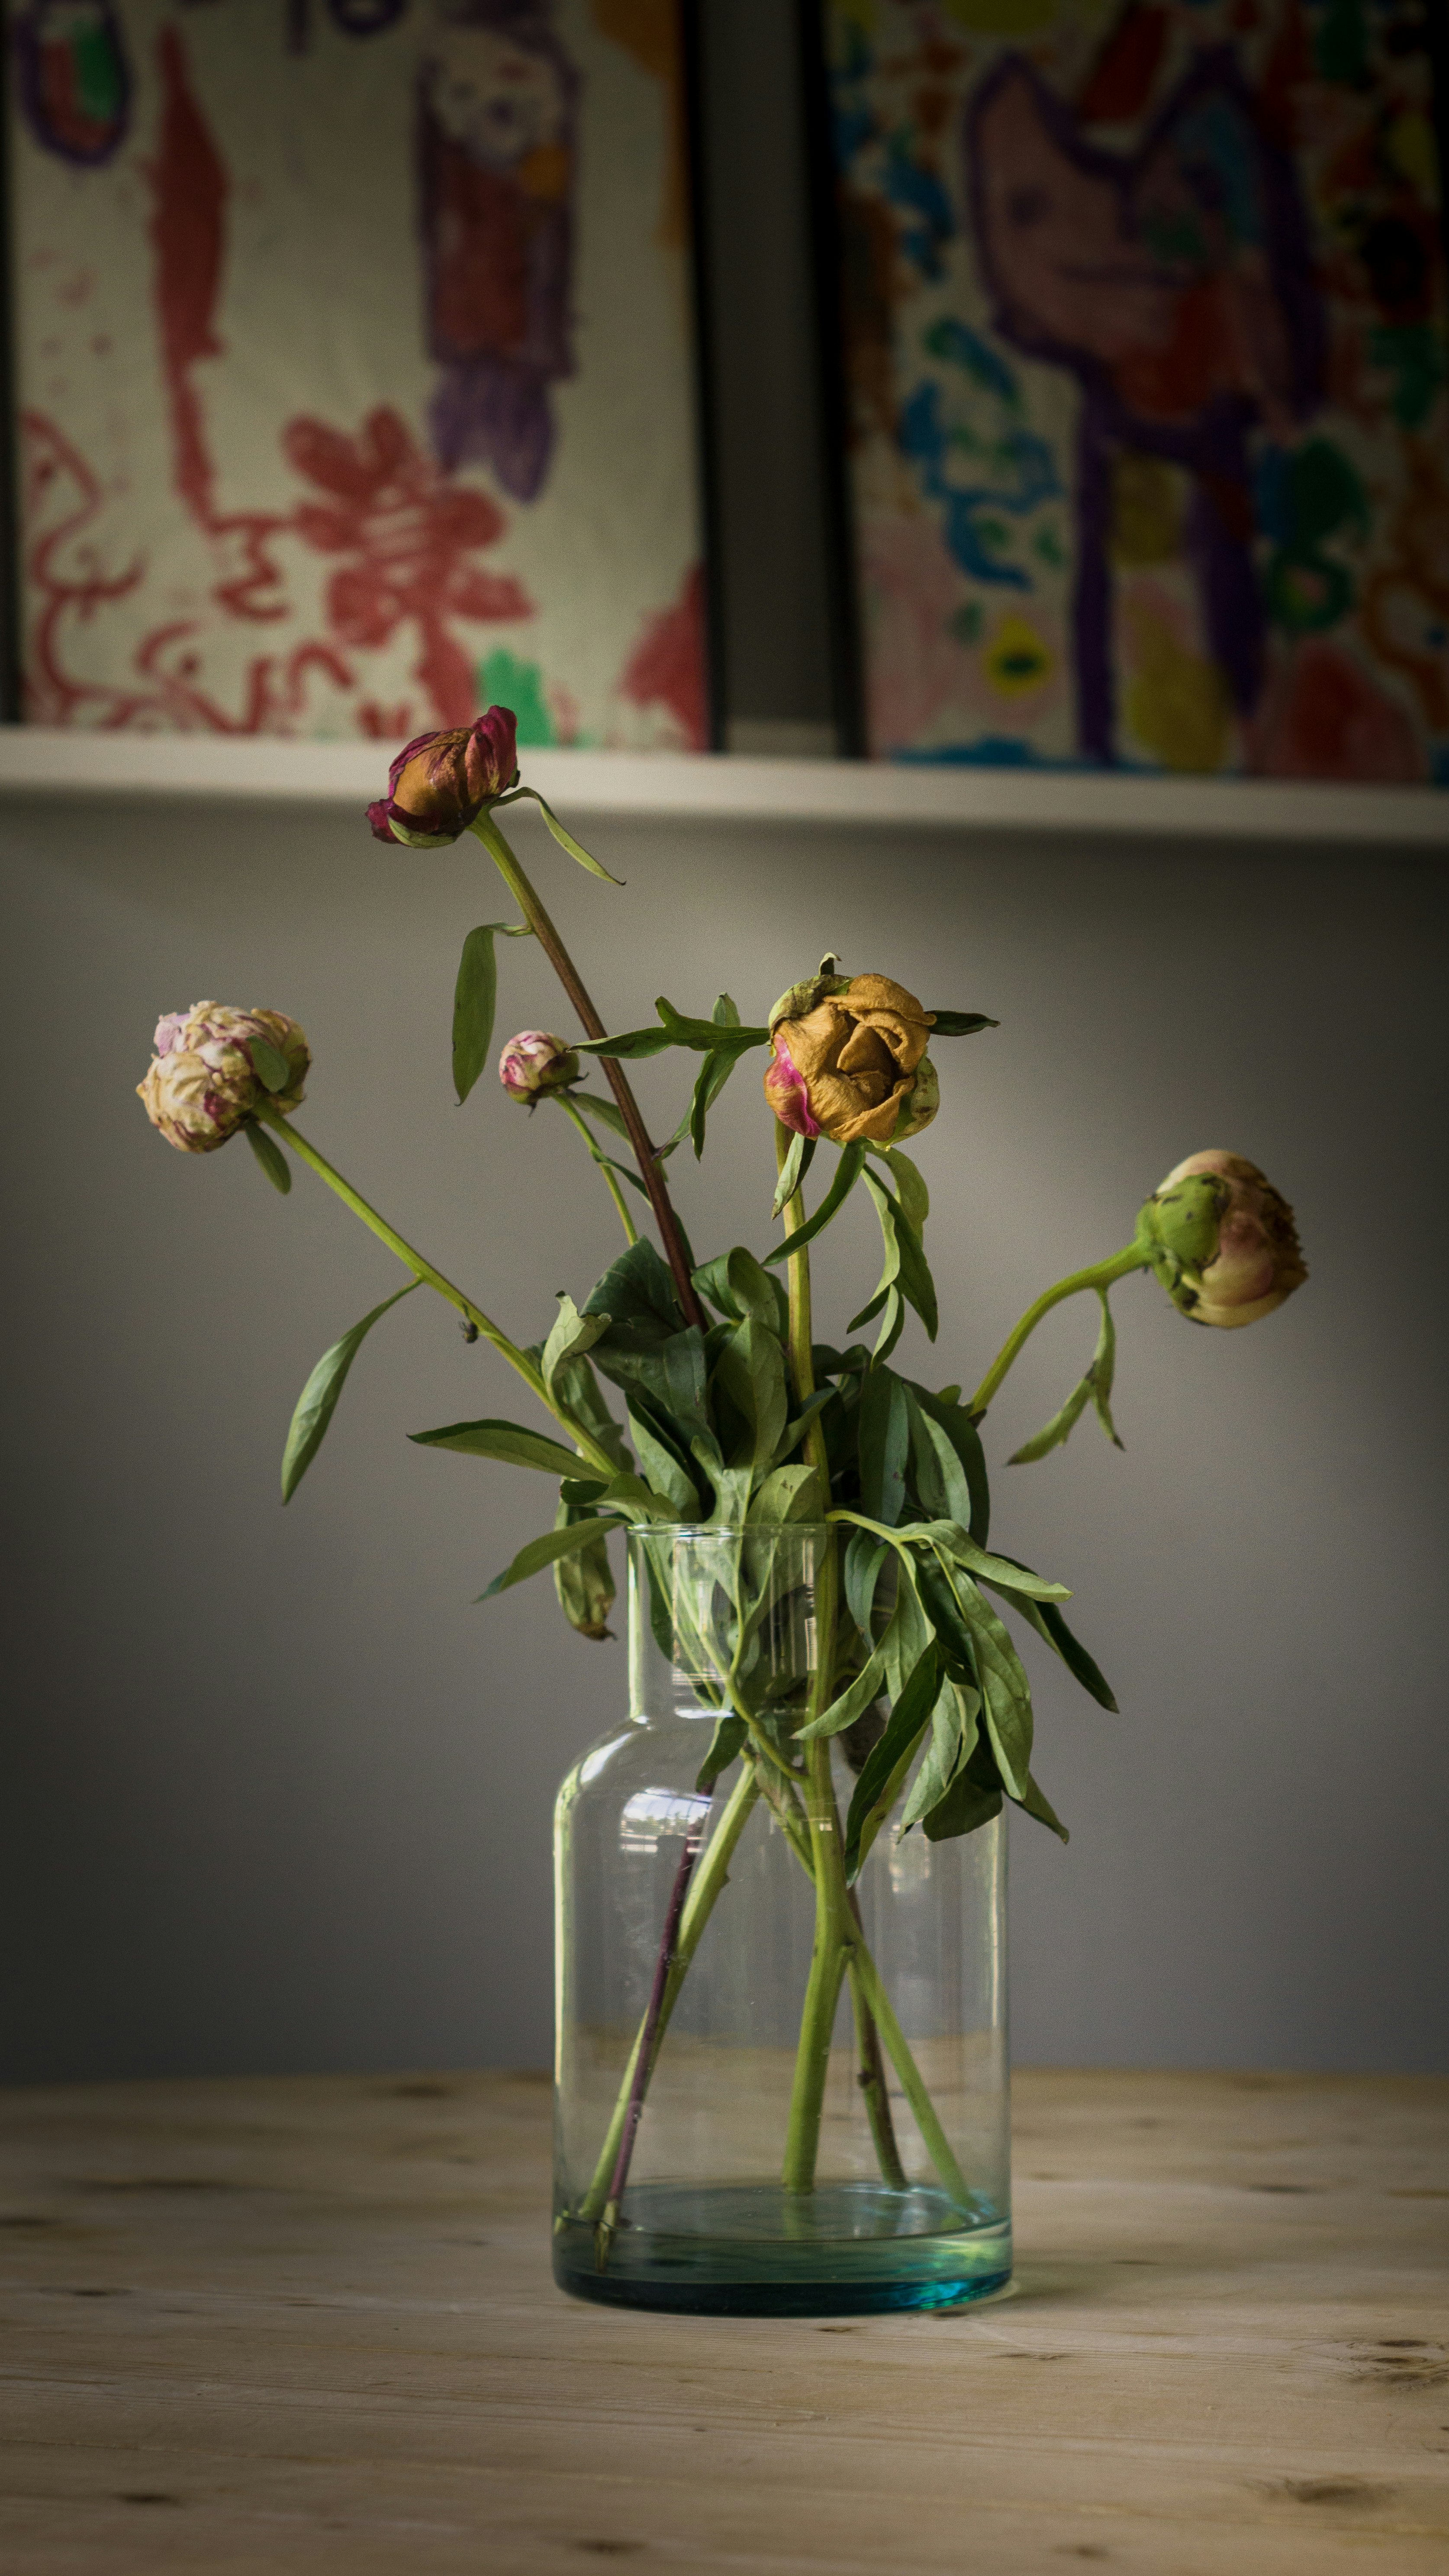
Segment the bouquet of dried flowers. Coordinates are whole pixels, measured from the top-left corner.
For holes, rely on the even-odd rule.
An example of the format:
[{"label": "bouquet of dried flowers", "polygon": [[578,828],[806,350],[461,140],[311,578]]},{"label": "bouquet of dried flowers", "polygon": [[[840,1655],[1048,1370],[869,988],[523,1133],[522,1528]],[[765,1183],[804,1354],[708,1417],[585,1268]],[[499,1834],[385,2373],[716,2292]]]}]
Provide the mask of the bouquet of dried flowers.
[{"label": "bouquet of dried flowers", "polygon": [[[523,1343],[405,1239],[296,1128],[310,1057],[303,1031],[282,1013],[201,1003],[161,1019],[140,1095],[155,1126],[179,1150],[207,1153],[241,1132],[277,1189],[291,1188],[290,1154],[312,1171],[396,1254],[409,1279],[323,1354],[296,1403],[281,1464],[286,1501],[317,1454],[358,1351],[383,1314],[420,1285],[447,1301],[514,1371],[547,1421],[473,1418],[412,1435],[424,1444],[541,1473],[558,1487],[552,1527],[525,1541],[483,1600],[551,1567],[565,1617],[584,1638],[605,1638],[614,1594],[607,1541],[623,1527],[658,1545],[655,1623],[666,1652],[685,1623],[695,1680],[718,1715],[698,1786],[720,1800],[711,1832],[687,1843],[661,1936],[658,1971],[591,2185],[574,2215],[594,2226],[606,2261],[639,2117],[674,2003],[753,1807],[764,1800],[813,1885],[817,1920],[783,2166],[787,2190],[812,2188],[831,2027],[847,1979],[861,2037],[862,2097],[888,2181],[895,2153],[881,2072],[883,2046],[949,2192],[965,2188],[864,1940],[852,1885],[880,1832],[968,1835],[1010,1803],[1064,1833],[1032,1770],[1032,1694],[1003,1609],[1036,1631],[1093,1699],[1115,1708],[1106,1680],[1063,1616],[1066,1589],[993,1547],[981,1419],[1034,1326],[1063,1298],[1090,1292],[1101,1306],[1096,1346],[1080,1382],[1013,1463],[1038,1459],[1065,1441],[1090,1405],[1113,1441],[1114,1282],[1145,1270],[1191,1322],[1230,1329],[1266,1317],[1306,1278],[1289,1207],[1253,1163],[1222,1150],[1190,1154],[1144,1201],[1126,1244],[1049,1287],[1017,1322],[973,1392],[918,1383],[891,1366],[909,1309],[935,1341],[939,1308],[925,1242],[931,1199],[906,1146],[936,1117],[940,1079],[930,1049],[997,1025],[982,1012],[926,1006],[886,974],[845,975],[831,954],[751,1024],[724,993],[704,1016],[658,999],[652,1020],[610,1035],[498,819],[521,797],[512,714],[494,707],[471,726],[407,744],[368,819],[380,840],[431,850],[473,833],[494,862],[522,918],[479,926],[464,941],[452,1012],[453,1074],[462,1101],[489,1061],[496,1013],[496,936],[534,936],[554,966],[582,1034],[523,1030],[505,1045],[497,1068],[506,1094],[532,1111],[551,1103],[577,1128],[620,1216],[626,1247],[581,1305],[565,1293],[543,1338]],[[775,1152],[771,1246],[694,1257],[668,1190],[666,1162],[686,1142],[702,1156],[711,1107],[745,1055],[759,1051]],[[883,1272],[842,1350],[813,1337],[811,1252],[858,1186],[880,1219]],[[813,1601],[817,1660],[808,1692],[774,1698],[762,1635],[782,1533],[802,1523],[822,1531]],[[625,1070],[630,1061],[674,1050],[699,1059],[689,1101],[666,1143],[652,1142]],[[718,1533],[696,1600],[666,1594],[665,1555],[680,1526]],[[855,1790],[840,1816],[828,1746],[847,1735]],[[547,828],[575,861],[605,876],[539,797]],[[806,1190],[823,1147],[829,1175],[812,1208]],[[640,1233],[630,1206],[643,1199],[659,1241]]]}]

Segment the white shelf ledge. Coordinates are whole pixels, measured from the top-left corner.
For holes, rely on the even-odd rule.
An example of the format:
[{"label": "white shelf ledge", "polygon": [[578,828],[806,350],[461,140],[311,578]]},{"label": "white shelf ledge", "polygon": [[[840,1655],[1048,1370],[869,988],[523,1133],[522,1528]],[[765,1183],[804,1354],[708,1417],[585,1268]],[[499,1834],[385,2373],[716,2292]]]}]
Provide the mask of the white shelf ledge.
[{"label": "white shelf ledge", "polygon": [[[803,759],[550,750],[525,754],[525,775],[551,802],[576,814],[634,817],[701,817],[864,826],[1049,831],[1135,837],[1241,839],[1449,851],[1449,790],[1225,779],[1160,777]],[[360,808],[384,787],[390,747],[362,742],[300,742],[277,738],[128,734],[0,726],[0,792],[28,796],[291,803],[337,809]]]}]

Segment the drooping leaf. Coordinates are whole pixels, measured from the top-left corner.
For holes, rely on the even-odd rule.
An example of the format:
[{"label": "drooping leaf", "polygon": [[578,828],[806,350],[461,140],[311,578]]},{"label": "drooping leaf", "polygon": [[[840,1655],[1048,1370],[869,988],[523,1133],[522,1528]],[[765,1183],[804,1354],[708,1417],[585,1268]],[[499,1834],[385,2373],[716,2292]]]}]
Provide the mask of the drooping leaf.
[{"label": "drooping leaf", "polygon": [[815,1152],[816,1140],[797,1132],[793,1137],[780,1171],[772,1205],[772,1218],[778,1219],[786,1205],[802,1184]]},{"label": "drooping leaf", "polygon": [[[553,1571],[556,1593],[568,1623],[580,1634],[592,1641],[603,1642],[613,1636],[607,1622],[616,1594],[606,1537],[597,1536],[582,1548],[569,1551],[555,1560]],[[571,1504],[566,1496],[560,1503],[555,1522],[555,1530],[572,1526],[591,1515],[588,1509]]]},{"label": "drooping leaf", "polygon": [[488,1061],[494,1027],[497,981],[495,934],[513,929],[506,923],[491,923],[474,928],[464,940],[455,987],[452,1026],[452,1075],[459,1103],[466,1099]]},{"label": "drooping leaf", "polygon": [[855,1786],[846,1822],[844,1856],[848,1877],[855,1879],[874,1839],[894,1803],[925,1728],[939,1689],[940,1663],[934,1646],[927,1646],[896,1698],[883,1736],[868,1755]]},{"label": "drooping leaf", "polygon": [[616,887],[621,887],[625,881],[616,878],[584,849],[561,823],[542,795],[532,788],[519,787],[506,797],[496,800],[499,805],[511,804],[526,798],[538,804],[547,827],[558,844],[590,873]]},{"label": "drooping leaf", "polygon": [[383,1315],[422,1283],[415,1279],[376,1306],[320,1358],[305,1384],[292,1415],[282,1460],[281,1483],[283,1504],[289,1502],[325,1436],[350,1369],[366,1336]]},{"label": "drooping leaf", "polygon": [[290,1194],[292,1177],[289,1163],[269,1132],[254,1120],[247,1120],[243,1129],[250,1147],[269,1183],[282,1195]]},{"label": "drooping leaf", "polygon": [[544,1345],[541,1368],[546,1387],[554,1394],[556,1373],[568,1360],[585,1355],[610,1327],[612,1319],[607,1313],[582,1314],[566,1292],[559,1292],[559,1313]]},{"label": "drooping leaf", "polygon": [[911,1381],[911,1390],[921,1409],[950,1441],[964,1472],[971,1503],[969,1530],[978,1545],[986,1546],[990,1524],[990,1491],[985,1456],[978,1429],[964,1407]]},{"label": "drooping leaf", "polygon": [[715,1380],[745,1427],[742,1444],[727,1462],[734,1467],[748,1466],[755,1472],[768,1467],[788,1420],[788,1394],[783,1353],[776,1332],[749,1315],[732,1331],[716,1366]]},{"label": "drooping leaf", "polygon": [[[864,1178],[880,1219],[886,1263],[878,1295],[894,1283],[920,1316],[930,1339],[935,1340],[939,1324],[935,1287],[919,1233],[909,1220],[901,1202],[868,1170]],[[865,1317],[857,1317],[849,1327],[853,1330]]]},{"label": "drooping leaf", "polygon": [[417,1444],[530,1468],[556,1476],[580,1477],[582,1462],[577,1455],[546,1435],[504,1420],[486,1419],[449,1425],[408,1437]]},{"label": "drooping leaf", "polygon": [[870,1149],[887,1167],[896,1183],[897,1194],[907,1219],[918,1235],[922,1234],[930,1212],[929,1191],[923,1175],[901,1148],[881,1145]]},{"label": "drooping leaf", "polygon": [[[688,1129],[697,1159],[701,1159],[704,1148],[707,1114],[740,1060],[740,1051],[733,1048],[715,1049],[706,1055],[695,1085],[688,1118]],[[711,1016],[713,1023],[722,1029],[737,1029],[740,1025],[738,1009],[727,992],[717,997]]]},{"label": "drooping leaf", "polygon": [[1001,1025],[996,1019],[977,1013],[940,1010],[935,1013],[931,1039],[941,1036],[967,1035]]},{"label": "drooping leaf", "polygon": [[779,1524],[819,1521],[825,1508],[818,1473],[813,1467],[798,1463],[774,1468],[750,1499],[748,1517],[751,1523]]},{"label": "drooping leaf", "polygon": [[867,1531],[858,1528],[851,1531],[844,1553],[843,1578],[847,1604],[852,1618],[868,1651],[874,1643],[872,1609],[881,1571],[889,1553],[887,1545]]},{"label": "drooping leaf", "polygon": [[799,1445],[811,1423],[834,1399],[834,1391],[827,1387],[815,1391],[805,1402],[798,1413],[787,1422],[771,1461],[772,1466],[783,1465]]},{"label": "drooping leaf", "polygon": [[562,1528],[556,1528],[527,1543],[503,1572],[496,1577],[477,1598],[480,1602],[490,1599],[542,1570],[570,1552],[585,1548],[617,1526],[617,1522],[606,1518],[595,1517],[571,1522]]},{"label": "drooping leaf", "polygon": [[753,1317],[783,1338],[788,1331],[788,1302],[782,1284],[744,1247],[738,1246],[706,1263],[692,1275],[696,1289],[717,1311],[735,1323]]},{"label": "drooping leaf", "polygon": [[276,1095],[285,1092],[292,1078],[291,1069],[285,1056],[264,1037],[255,1034],[247,1039],[247,1051],[257,1078],[269,1094]]},{"label": "drooping leaf", "polygon": [[683,1457],[674,1440],[651,1418],[641,1397],[630,1397],[627,1409],[630,1431],[645,1481],[683,1522],[697,1522],[704,1516],[701,1498]]},{"label": "drooping leaf", "polygon": [[905,1502],[905,1474],[909,1443],[909,1415],[905,1383],[889,1370],[883,1368],[870,1372],[862,1385],[858,1422],[858,1447],[862,1507],[867,1516],[892,1528],[900,1524]]},{"label": "drooping leaf", "polygon": [[1034,1778],[1029,1774],[1024,1788],[1015,1801],[1024,1811],[1052,1831],[1065,1845],[1069,1840],[1069,1834]]},{"label": "drooping leaf", "polygon": [[598,1497],[598,1508],[614,1510],[636,1525],[649,1526],[656,1523],[676,1523],[680,1516],[636,1474],[622,1473],[603,1487]]},{"label": "drooping leaf", "polygon": [[718,1777],[741,1754],[748,1735],[746,1721],[735,1713],[729,1713],[718,1718],[707,1756],[696,1778],[696,1789],[701,1795],[712,1792]]},{"label": "drooping leaf", "polygon": [[1013,1602],[1029,1623],[1060,1658],[1079,1683],[1102,1707],[1115,1714],[1120,1713],[1114,1694],[1097,1664],[1073,1633],[1054,1601],[1030,1599],[1017,1594]]},{"label": "drooping leaf", "polygon": [[623,1140],[628,1141],[628,1127],[616,1103],[600,1094],[591,1093],[581,1088],[573,1087],[568,1094],[572,1104],[592,1120],[601,1125]]},{"label": "drooping leaf", "polygon": [[1115,1369],[1116,1331],[1106,1292],[1099,1289],[1102,1317],[1097,1344],[1086,1374],[1051,1420],[1009,1459],[1010,1464],[1034,1462],[1065,1442],[1090,1400],[1093,1404],[1106,1434],[1119,1449],[1124,1445],[1117,1436],[1109,1407]]},{"label": "drooping leaf", "polygon": [[937,1808],[974,1748],[981,1697],[974,1687],[946,1675],[931,1711],[930,1738],[925,1758],[901,1815],[902,1832],[910,1829]]},{"label": "drooping leaf", "polygon": [[610,1327],[593,1350],[594,1365],[617,1384],[628,1386],[637,1375],[639,1361],[655,1355],[684,1325],[668,1267],[652,1243],[643,1237],[618,1257],[595,1287],[582,1310],[587,1315],[609,1315]]},{"label": "drooping leaf", "polygon": [[824,1199],[804,1225],[765,1255],[765,1261],[772,1265],[786,1260],[812,1242],[834,1219],[844,1205],[860,1176],[865,1164],[865,1146],[850,1143],[840,1151],[838,1167]]},{"label": "drooping leaf", "polygon": [[941,1800],[923,1820],[923,1829],[927,1839],[932,1842],[963,1837],[992,1821],[1002,1812],[1003,1792],[999,1784],[983,1785],[969,1761],[955,1776]]},{"label": "drooping leaf", "polygon": [[[622,1430],[607,1406],[587,1356],[576,1355],[558,1366],[554,1379],[554,1394],[570,1422],[594,1440],[620,1469],[627,1470],[632,1463]],[[532,1355],[541,1367],[543,1354],[541,1348]]]}]

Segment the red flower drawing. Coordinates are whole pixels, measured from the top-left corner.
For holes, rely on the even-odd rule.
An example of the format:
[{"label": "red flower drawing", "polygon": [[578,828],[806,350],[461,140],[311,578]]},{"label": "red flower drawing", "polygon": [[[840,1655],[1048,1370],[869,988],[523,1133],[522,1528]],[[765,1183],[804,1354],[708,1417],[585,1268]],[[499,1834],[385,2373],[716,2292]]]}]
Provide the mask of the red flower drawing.
[{"label": "red flower drawing", "polygon": [[348,557],[331,576],[326,594],[330,626],[339,644],[358,649],[383,647],[406,621],[416,625],[420,646],[415,672],[442,726],[467,725],[474,712],[476,686],[473,666],[448,629],[449,618],[492,620],[528,617],[534,606],[519,582],[470,563],[466,557],[496,541],[506,523],[487,495],[451,484],[417,445],[396,410],[380,406],[368,416],[356,438],[305,415],[290,422],[282,440],[289,462],[325,499],[299,504],[289,524],[319,553]]}]

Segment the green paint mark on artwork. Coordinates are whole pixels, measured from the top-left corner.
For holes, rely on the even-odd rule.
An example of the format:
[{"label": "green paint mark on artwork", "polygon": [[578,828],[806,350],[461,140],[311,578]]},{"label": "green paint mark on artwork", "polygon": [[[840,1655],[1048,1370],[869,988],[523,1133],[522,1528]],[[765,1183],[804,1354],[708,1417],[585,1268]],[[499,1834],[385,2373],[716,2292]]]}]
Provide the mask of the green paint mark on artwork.
[{"label": "green paint mark on artwork", "polygon": [[479,664],[476,675],[480,704],[510,707],[517,720],[517,740],[520,747],[552,747],[557,739],[555,725],[544,694],[540,664],[525,661],[501,646],[488,654]]},{"label": "green paint mark on artwork", "polygon": [[984,623],[982,607],[976,599],[969,599],[956,610],[949,621],[949,633],[965,647],[972,647],[979,641]]}]

